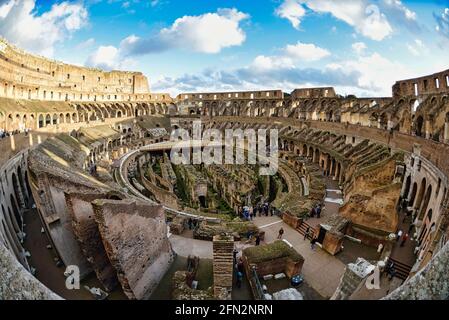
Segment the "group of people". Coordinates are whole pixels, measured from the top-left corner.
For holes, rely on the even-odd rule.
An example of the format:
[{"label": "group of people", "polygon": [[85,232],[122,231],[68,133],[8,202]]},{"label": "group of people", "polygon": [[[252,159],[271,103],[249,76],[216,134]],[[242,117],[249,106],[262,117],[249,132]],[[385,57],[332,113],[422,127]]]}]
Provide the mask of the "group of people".
[{"label": "group of people", "polygon": [[190,218],[187,220],[187,224],[190,231],[191,230],[195,229],[198,225],[198,220]]},{"label": "group of people", "polygon": [[274,208],[271,208],[270,204],[267,202],[263,202],[265,203],[258,204],[255,206],[245,206],[242,208],[240,208],[239,213],[240,217],[246,220],[250,221],[256,218],[256,215],[260,217],[264,215],[267,216],[270,214],[272,217],[274,214]]},{"label": "group of people", "polygon": [[95,162],[91,161],[89,165],[89,171],[90,175],[96,175],[97,173],[97,166]]},{"label": "group of people", "polygon": [[[401,241],[400,244],[401,247],[403,247],[408,239],[409,237],[409,233],[404,233],[402,230],[399,230],[396,237],[396,241]],[[413,226],[414,225],[410,225],[409,230],[409,232],[410,232]]]},{"label": "group of people", "polygon": [[0,140],[5,138],[11,136],[18,134],[22,132],[24,132],[26,136],[27,136],[30,130],[29,128],[26,128],[22,130],[19,130],[17,129],[10,132],[9,132],[2,128],[0,128]]},{"label": "group of people", "polygon": [[322,204],[316,204],[310,211],[309,216],[313,218],[314,217],[319,218],[321,217],[322,209]]}]

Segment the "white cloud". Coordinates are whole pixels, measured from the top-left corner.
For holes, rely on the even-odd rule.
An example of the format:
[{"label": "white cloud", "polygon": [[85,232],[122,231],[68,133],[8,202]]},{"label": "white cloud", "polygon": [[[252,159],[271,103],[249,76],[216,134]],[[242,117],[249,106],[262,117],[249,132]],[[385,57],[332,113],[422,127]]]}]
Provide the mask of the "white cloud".
[{"label": "white cloud", "polygon": [[295,68],[296,63],[315,62],[331,55],[331,53],[327,50],[312,44],[298,42],[295,44],[289,44],[280,50],[281,54],[280,55],[270,56],[260,55],[255,58],[251,64],[251,67],[256,71],[264,71],[279,68],[284,69]]},{"label": "white cloud", "polygon": [[319,13],[328,13],[354,27],[357,32],[372,40],[381,41],[392,33],[392,29],[385,15],[380,10],[378,6],[371,4],[366,0],[341,0],[337,1],[327,0],[301,0],[312,10]]},{"label": "white cloud", "polygon": [[155,91],[169,92],[174,95],[183,92],[246,90],[260,90],[270,88],[278,88],[288,92],[296,88],[316,86],[334,86],[340,94],[354,94],[358,96],[391,96],[391,88],[395,81],[413,76],[407,67],[397,62],[389,60],[378,53],[374,53],[370,55],[360,55],[357,59],[336,61],[319,68],[309,68],[302,66],[300,62],[284,56],[257,56],[250,65],[241,68],[228,70],[207,70],[198,74],[186,74],[175,78],[169,77],[160,77],[152,86]]},{"label": "white cloud", "polygon": [[367,48],[366,44],[363,42],[357,42],[352,44],[352,49],[359,55],[363,53]]},{"label": "white cloud", "polygon": [[90,38],[80,43],[76,46],[76,49],[83,50],[87,48],[92,47],[95,43],[96,42],[94,38]]},{"label": "white cloud", "polygon": [[36,11],[36,0],[11,0],[0,3],[0,34],[11,42],[23,48],[32,52],[52,57],[55,44],[64,40],[73,32],[80,29],[87,23],[88,17],[88,13],[86,9],[82,4],[78,3],[61,2],[52,6],[50,10],[39,15]]},{"label": "white cloud", "polygon": [[165,42],[177,46],[190,49],[194,51],[208,53],[219,53],[223,48],[240,45],[245,41],[246,35],[239,25],[241,21],[249,17],[247,14],[240,12],[235,9],[220,9],[215,13],[208,13],[198,16],[185,16],[176,20],[170,28],[165,28],[160,31],[160,38]]},{"label": "white cloud", "polygon": [[416,12],[413,11],[408,8],[399,0],[383,0],[386,7],[390,7],[390,8],[395,10],[406,19],[410,21],[415,21],[417,20],[417,16]]},{"label": "white cloud", "polygon": [[285,55],[293,59],[305,61],[315,61],[320,60],[330,55],[330,53],[328,50],[318,47],[313,44],[308,44],[299,42],[294,45],[287,45],[284,50],[285,51]]},{"label": "white cloud", "polygon": [[138,55],[164,51],[176,48],[191,51],[212,54],[217,53],[226,48],[240,45],[246,40],[246,35],[240,24],[250,16],[233,8],[234,9],[218,9],[217,12],[204,14],[196,16],[186,16],[176,19],[173,24],[169,27],[161,29],[156,35],[147,38],[143,38],[132,35],[132,41],[122,41],[121,48],[121,52],[125,55]]},{"label": "white cloud", "polygon": [[367,0],[285,0],[276,11],[277,15],[289,20],[295,28],[299,27],[301,20],[306,14],[305,7],[317,13],[329,14],[355,28],[356,31],[364,36],[373,40],[380,41],[392,34],[393,30],[385,15],[380,11],[379,6],[373,4]]},{"label": "white cloud", "polygon": [[85,64],[86,66],[98,68],[105,70],[131,70],[136,64],[134,60],[127,58],[122,57],[119,51],[120,50],[113,46],[101,46],[89,56]]},{"label": "white cloud", "polygon": [[427,47],[424,44],[421,40],[417,39],[416,38],[412,44],[408,43],[407,44],[406,46],[407,48],[413,55],[418,57],[423,55],[427,53],[428,51]]},{"label": "white cloud", "polygon": [[240,12],[235,9],[220,9],[215,13],[208,13],[197,16],[185,16],[176,20],[170,27],[161,29],[157,35],[149,38],[142,38],[135,35],[131,35],[121,41],[119,47],[111,46],[104,46],[100,47],[88,57],[85,64],[88,66],[110,69],[115,68],[124,68],[134,61],[129,57],[156,52],[160,52],[176,48],[211,54],[220,52],[223,48],[239,45],[243,43],[246,37],[245,33],[240,26],[240,22],[248,18],[247,14]]},{"label": "white cloud", "polygon": [[302,5],[300,0],[285,0],[275,11],[276,15],[277,15],[282,18],[284,18],[290,21],[290,22],[294,28],[299,29],[300,23],[301,23],[301,19],[305,16],[306,12],[306,11]]},{"label": "white cloud", "polygon": [[449,8],[445,8],[445,9],[441,15],[434,15],[434,17],[437,23],[436,30],[438,33],[447,39],[449,39]]},{"label": "white cloud", "polygon": [[353,90],[356,91],[364,90],[372,95],[376,95],[391,96],[391,88],[396,80],[401,79],[409,78],[413,76],[410,71],[410,69],[400,63],[389,60],[378,53],[374,53],[370,55],[362,56],[355,60],[344,61],[338,64],[337,65],[343,73],[352,73],[356,72],[361,75],[357,79],[357,88]]}]

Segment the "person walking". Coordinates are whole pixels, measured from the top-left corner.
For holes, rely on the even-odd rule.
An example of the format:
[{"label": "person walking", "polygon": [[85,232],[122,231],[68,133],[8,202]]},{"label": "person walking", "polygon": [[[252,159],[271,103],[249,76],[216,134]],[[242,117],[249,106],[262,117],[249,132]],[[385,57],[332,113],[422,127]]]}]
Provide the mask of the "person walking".
[{"label": "person walking", "polygon": [[256,237],[255,245],[258,246],[260,245],[260,241],[261,241],[259,233]]},{"label": "person walking", "polygon": [[382,253],[383,249],[383,244],[381,243],[380,242],[377,249],[377,253],[380,253],[378,254]]},{"label": "person walking", "polygon": [[321,212],[322,208],[321,209],[321,204],[319,204],[316,209],[316,211],[315,209],[317,217],[319,220]]},{"label": "person walking", "polygon": [[311,243],[311,250],[314,251],[315,251],[315,248],[317,240],[314,236],[314,238],[312,238]]},{"label": "person walking", "polygon": [[312,216],[312,219],[315,215],[316,211],[315,212],[315,207],[312,207],[312,208],[309,214],[311,218]]},{"label": "person walking", "polygon": [[402,237],[402,240],[400,245],[402,248],[405,244],[409,236],[406,232]]},{"label": "person walking", "polygon": [[401,230],[399,230],[397,234],[397,236],[396,241],[400,241],[399,240],[402,236],[403,235],[403,231]]},{"label": "person walking", "polygon": [[304,235],[304,241],[308,238],[310,231],[310,227],[307,227],[306,231]]},{"label": "person walking", "polygon": [[283,228],[281,227],[278,233],[278,235],[277,239],[282,239],[284,232]]},{"label": "person walking", "polygon": [[236,282],[237,288],[239,288],[240,290],[242,283],[243,277],[243,273],[239,271],[237,273],[237,277]]}]

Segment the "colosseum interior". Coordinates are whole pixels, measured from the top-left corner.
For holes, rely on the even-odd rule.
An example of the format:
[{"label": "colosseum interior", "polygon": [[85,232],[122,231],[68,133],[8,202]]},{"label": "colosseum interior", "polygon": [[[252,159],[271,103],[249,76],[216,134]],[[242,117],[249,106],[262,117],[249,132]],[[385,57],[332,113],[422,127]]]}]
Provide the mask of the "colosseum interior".
[{"label": "colosseum interior", "polygon": [[[418,78],[396,81],[391,97],[373,98],[342,97],[332,88],[299,88],[288,94],[281,91],[183,93],[173,97],[166,93],[150,93],[148,80],[142,73],[98,70],[75,66],[34,56],[3,42],[0,54],[0,127],[9,134],[1,139],[0,202],[0,299],[139,299],[265,299],[275,291],[290,287],[290,281],[300,274],[304,282],[299,290],[306,299],[447,299],[449,295],[449,209],[449,70]],[[275,175],[259,175],[260,165],[245,162],[240,164],[174,164],[170,157],[175,142],[172,133],[180,129],[191,134],[200,120],[200,129],[237,130],[277,130],[278,169]],[[241,257],[245,273],[243,289],[235,290],[234,249]],[[381,271],[378,290],[368,290],[365,285],[374,269]],[[200,144],[186,147],[188,151],[208,148]],[[277,241],[278,230],[283,227],[283,241]],[[409,235],[409,239],[396,238],[399,231]],[[77,284],[74,275],[81,279],[78,290],[69,287]],[[316,252],[309,249],[312,238],[317,246]],[[245,142],[241,151],[249,156]]]}]

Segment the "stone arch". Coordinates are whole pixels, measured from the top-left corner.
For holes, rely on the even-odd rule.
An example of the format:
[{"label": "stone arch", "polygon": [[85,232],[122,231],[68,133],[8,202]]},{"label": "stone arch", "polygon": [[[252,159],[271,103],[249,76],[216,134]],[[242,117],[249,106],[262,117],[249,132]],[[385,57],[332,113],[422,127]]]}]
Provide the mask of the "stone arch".
[{"label": "stone arch", "polygon": [[418,219],[421,220],[424,218],[424,215],[427,210],[428,205],[432,194],[432,185],[429,185],[427,188],[423,202],[421,207],[420,208]]},{"label": "stone arch", "polygon": [[50,114],[47,114],[45,118],[45,126],[51,125],[52,121],[51,116]]},{"label": "stone arch", "polygon": [[[15,217],[16,221],[18,225],[22,225],[22,217],[17,205],[17,203],[15,198],[12,193],[10,196],[10,201],[13,213]],[[9,211],[9,208],[8,209]]]},{"label": "stone arch", "polygon": [[53,113],[52,120],[51,124],[53,125],[57,125],[58,123],[58,115],[55,113],[54,115]]},{"label": "stone arch", "polygon": [[405,181],[404,188],[403,197],[407,197],[409,195],[411,184],[411,175],[408,175]]},{"label": "stone arch", "polygon": [[38,118],[38,128],[43,128],[45,126],[45,122],[44,117],[41,113]]},{"label": "stone arch", "polygon": [[12,173],[11,178],[13,184],[13,188],[15,196],[19,205],[21,208],[25,208],[26,206],[26,198],[25,200],[23,189],[19,182],[15,173]]},{"label": "stone arch", "polygon": [[416,125],[415,132],[417,136],[422,137],[423,137],[424,133],[424,119],[422,115],[419,115],[416,120]]},{"label": "stone arch", "polygon": [[408,205],[411,206],[413,205],[416,198],[417,189],[417,185],[418,186],[416,182],[414,182],[410,196],[409,200]]},{"label": "stone arch", "polygon": [[417,209],[421,208],[422,203],[424,196],[424,195],[426,188],[426,178],[423,178],[421,181],[420,187],[419,189],[418,196],[416,199],[414,206],[415,209]]}]

